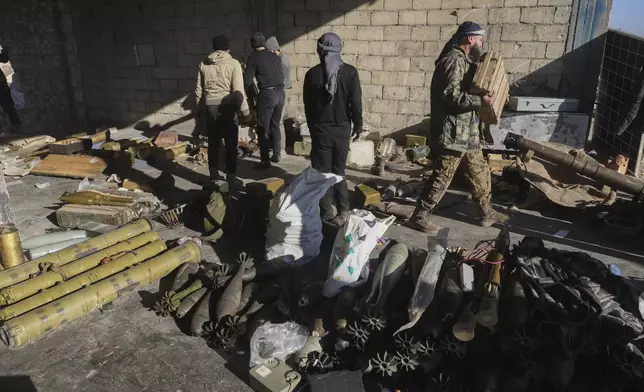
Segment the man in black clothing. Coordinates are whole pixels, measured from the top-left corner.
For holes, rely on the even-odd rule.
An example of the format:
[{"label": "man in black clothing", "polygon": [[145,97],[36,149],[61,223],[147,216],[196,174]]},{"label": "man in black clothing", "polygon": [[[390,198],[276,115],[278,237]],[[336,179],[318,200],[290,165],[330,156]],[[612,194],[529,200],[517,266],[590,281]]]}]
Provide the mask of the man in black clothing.
[{"label": "man in black clothing", "polygon": [[[284,88],[284,79],[281,60],[278,55],[265,49],[265,37],[260,33],[254,33],[251,39],[251,45],[255,51],[248,60],[244,78],[245,91],[251,96],[253,79],[256,79],[259,92],[257,103],[257,121],[261,160],[256,168],[271,168],[271,161],[279,162],[281,158],[280,154],[281,150],[280,120],[285,99]],[[269,152],[272,142],[273,156],[269,158]]]},{"label": "man in black clothing", "polygon": [[[16,109],[15,104],[11,95],[11,91],[6,78],[5,74],[0,70],[0,107],[6,114],[8,116],[13,127],[17,127],[21,125],[21,122]],[[0,63],[5,63],[9,62],[9,57],[8,50],[0,45]]]},{"label": "man in black clothing", "polygon": [[[311,155],[312,167],[319,171],[344,176],[347,157],[352,135],[356,140],[362,131],[363,122],[362,111],[362,95],[358,72],[355,67],[343,62],[340,55],[341,47],[341,38],[334,33],[326,33],[318,40],[317,49],[321,62],[306,73],[303,89],[303,95],[306,117],[312,140],[312,150]],[[343,226],[348,217],[349,207],[348,190],[346,179],[328,190],[320,203],[323,219],[332,221],[339,226]]]}]

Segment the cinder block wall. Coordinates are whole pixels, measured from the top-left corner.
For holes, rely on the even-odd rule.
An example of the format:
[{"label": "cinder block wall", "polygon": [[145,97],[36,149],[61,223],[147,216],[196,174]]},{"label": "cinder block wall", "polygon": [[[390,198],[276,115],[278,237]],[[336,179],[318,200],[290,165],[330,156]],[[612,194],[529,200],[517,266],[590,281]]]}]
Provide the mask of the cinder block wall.
[{"label": "cinder block wall", "polygon": [[318,62],[315,41],[323,32],[334,31],[344,39],[344,60],[359,69],[363,86],[365,114],[369,127],[386,134],[418,125],[429,111],[429,87],[434,68],[434,60],[461,21],[470,20],[483,24],[489,32],[488,47],[503,52],[512,81],[518,81],[515,90],[521,94],[557,95],[573,0],[217,0],[203,1],[181,0],[69,0],[72,5],[74,28],[83,79],[83,89],[90,122],[125,126],[143,120],[191,129],[196,125],[190,111],[190,99],[198,63],[209,53],[211,37],[217,33],[227,34],[232,40],[232,55],[242,60],[250,51],[248,39],[266,15],[255,15],[258,1],[272,1],[276,26],[264,27],[266,35],[277,34],[285,53],[291,57],[293,88],[289,93],[288,116],[302,118],[302,84],[306,71]]},{"label": "cinder block wall", "polygon": [[[289,106],[290,113],[302,113],[301,86],[306,70],[318,61],[315,51],[315,41],[323,32],[334,31],[344,40],[344,60],[359,69],[363,86],[364,104],[368,125],[373,129],[386,133],[417,126],[429,111],[429,88],[434,69],[434,60],[462,21],[470,20],[484,25],[488,32],[488,49],[501,50],[512,82],[518,82],[515,91],[520,94],[534,93],[556,95],[561,76],[563,55],[570,22],[572,0],[376,0],[357,5],[353,1],[335,0],[284,0],[280,15],[281,33],[287,36],[292,28],[302,33],[283,49],[290,54],[296,80]],[[333,18],[320,27],[317,22],[326,17]]]},{"label": "cinder block wall", "polygon": [[23,124],[23,131],[32,133],[41,132],[53,134],[75,131],[74,96],[72,88],[73,83],[81,84],[79,78],[72,81],[70,77],[73,65],[73,58],[68,58],[68,53],[74,53],[73,40],[67,41],[67,35],[71,30],[71,20],[63,17],[64,8],[53,1],[25,0],[21,1],[2,1],[0,7],[0,45],[9,49],[12,67],[17,74],[21,85],[20,91],[25,95],[26,107],[18,112]]},{"label": "cinder block wall", "polygon": [[114,125],[122,127],[145,121],[151,124],[171,125],[187,132],[195,129],[195,118],[193,114],[195,81],[198,65],[212,49],[212,37],[218,33],[227,35],[231,40],[231,53],[241,60],[250,52],[249,40],[253,30],[253,21],[248,0],[220,0],[199,2],[188,0],[104,0],[71,0],[72,12],[88,116],[91,123],[98,125]]}]

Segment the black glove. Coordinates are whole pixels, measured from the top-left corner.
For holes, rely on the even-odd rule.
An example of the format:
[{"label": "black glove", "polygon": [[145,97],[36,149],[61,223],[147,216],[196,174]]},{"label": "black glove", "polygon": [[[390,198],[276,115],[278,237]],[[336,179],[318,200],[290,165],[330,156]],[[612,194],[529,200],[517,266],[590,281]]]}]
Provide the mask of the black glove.
[{"label": "black glove", "polygon": [[353,139],[353,142],[357,141],[363,131],[362,127],[354,127],[353,131],[351,135]]}]

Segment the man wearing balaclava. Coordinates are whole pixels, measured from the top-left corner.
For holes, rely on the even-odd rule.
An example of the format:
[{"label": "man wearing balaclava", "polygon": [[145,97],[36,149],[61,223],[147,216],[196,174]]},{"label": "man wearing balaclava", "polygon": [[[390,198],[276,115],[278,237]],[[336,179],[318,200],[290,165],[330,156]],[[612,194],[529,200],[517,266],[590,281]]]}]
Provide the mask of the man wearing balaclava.
[{"label": "man wearing balaclava", "polygon": [[[356,140],[362,131],[363,124],[362,109],[362,95],[359,77],[356,68],[343,62],[340,54],[342,45],[340,37],[334,33],[326,33],[317,41],[317,51],[321,62],[309,70],[304,77],[303,95],[306,118],[312,141],[311,161],[312,167],[319,171],[344,176],[349,147],[352,135]],[[342,227],[348,218],[349,203],[347,182],[344,180],[329,190],[320,202],[322,218]]]},{"label": "man wearing balaclava", "polygon": [[436,62],[430,89],[431,104],[430,137],[434,159],[434,170],[432,175],[426,182],[415,212],[410,221],[410,226],[429,234],[436,234],[440,228],[431,222],[431,216],[450,184],[461,161],[465,163],[465,171],[467,179],[472,185],[472,196],[479,208],[481,226],[488,227],[496,223],[508,220],[506,216],[495,211],[491,205],[491,184],[490,171],[483,155],[481,143],[481,124],[477,110],[484,105],[492,105],[495,99],[494,92],[481,96],[473,95],[469,93],[478,62],[482,53],[485,32],[478,24],[471,22],[464,22],[444,48]]}]

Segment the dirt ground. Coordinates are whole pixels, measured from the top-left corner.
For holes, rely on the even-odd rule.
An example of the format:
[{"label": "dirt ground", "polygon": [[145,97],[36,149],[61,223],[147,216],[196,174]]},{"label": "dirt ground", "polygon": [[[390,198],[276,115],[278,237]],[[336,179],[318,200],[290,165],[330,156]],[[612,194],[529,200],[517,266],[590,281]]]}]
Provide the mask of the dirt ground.
[{"label": "dirt ground", "polygon": [[[139,391],[178,392],[251,391],[246,383],[247,365],[239,362],[230,363],[217,352],[207,346],[203,339],[185,335],[173,319],[159,317],[149,309],[159,289],[158,283],[139,289],[138,293],[119,300],[109,309],[93,313],[45,336],[37,341],[15,350],[0,347],[0,391],[29,391],[52,392],[91,391],[130,392]],[[616,264],[625,276],[644,277],[641,243],[619,243],[608,239],[606,235],[588,224],[559,216],[551,217],[529,211],[516,214],[510,222],[513,245],[526,235],[541,237],[550,246],[587,252],[608,264]],[[6,179],[21,236],[28,238],[55,226],[52,217],[62,192],[76,190],[79,180],[29,176],[21,179]],[[474,206],[465,200],[462,192],[449,192],[442,205],[448,206],[436,216],[436,223],[450,228],[449,245],[471,248],[479,241],[494,238],[499,229],[473,226]],[[152,167],[138,160],[132,172],[125,174],[133,179],[136,175],[155,179],[162,171],[170,171],[176,178],[174,188],[167,190],[165,198],[169,203],[187,201],[200,191],[199,180],[205,178],[206,168],[183,162],[172,167]],[[250,168],[257,160],[250,158],[240,162],[239,177],[249,180],[275,176],[290,179],[310,163],[304,158],[289,156],[269,172],[257,172]],[[204,259],[210,263],[229,262],[241,250],[260,256],[262,238],[240,241],[234,239],[214,247],[204,245]],[[427,236],[394,224],[384,236],[406,243],[410,248],[426,247]],[[321,256],[314,261],[324,268],[334,233],[330,231],[327,236]],[[170,239],[193,233],[186,228],[178,230],[161,231],[163,238]],[[366,172],[348,171],[347,176],[353,185],[371,176]],[[38,190],[34,184],[48,182],[51,186]],[[399,175],[390,173],[382,181],[393,181]],[[568,232],[561,238],[562,230]]]}]

